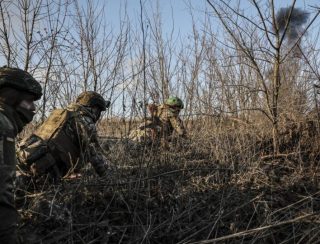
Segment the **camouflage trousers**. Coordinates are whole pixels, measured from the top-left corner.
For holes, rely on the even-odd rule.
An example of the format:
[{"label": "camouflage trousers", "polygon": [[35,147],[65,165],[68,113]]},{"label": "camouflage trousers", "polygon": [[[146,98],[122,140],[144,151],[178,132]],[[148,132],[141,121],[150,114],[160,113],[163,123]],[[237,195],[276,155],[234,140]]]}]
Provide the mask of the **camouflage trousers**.
[{"label": "camouflage trousers", "polygon": [[128,138],[133,141],[135,142],[147,144],[151,144],[156,142],[156,138],[155,137],[154,132],[151,128],[147,128],[145,129],[138,129],[131,131]]},{"label": "camouflage trousers", "polygon": [[160,148],[167,150],[169,149],[169,146],[170,138],[164,136],[160,136],[159,133],[155,133],[151,128],[148,128],[144,129],[137,129],[132,131],[129,135],[128,139],[134,142],[145,145],[150,146],[157,148],[157,147]]}]

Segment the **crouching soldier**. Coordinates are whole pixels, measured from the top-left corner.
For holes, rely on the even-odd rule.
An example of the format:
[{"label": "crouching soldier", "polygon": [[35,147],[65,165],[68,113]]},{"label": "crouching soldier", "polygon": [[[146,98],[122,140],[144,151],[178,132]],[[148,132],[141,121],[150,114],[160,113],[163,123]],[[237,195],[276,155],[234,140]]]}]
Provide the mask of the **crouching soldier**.
[{"label": "crouching soldier", "polygon": [[42,90],[40,84],[28,73],[17,68],[2,67],[0,70],[0,243],[4,243],[9,244],[17,242],[17,213],[14,204],[14,199],[13,186],[16,169],[15,137],[23,128],[26,124],[32,121],[34,115],[35,109],[34,101],[40,99],[42,95]]},{"label": "crouching soldier", "polygon": [[163,147],[167,147],[168,142],[171,141],[173,134],[176,133],[180,137],[186,137],[186,131],[182,121],[179,116],[180,111],[182,110],[184,106],[182,100],[177,97],[170,97],[165,100],[164,104],[158,105],[154,104],[148,105],[148,109],[151,117],[139,125],[138,129],[131,132],[128,138],[134,141],[146,143],[148,144],[153,143],[161,143]]},{"label": "crouching soldier", "polygon": [[104,111],[109,107],[110,102],[105,100],[100,94],[92,91],[82,92],[77,98],[76,102],[71,104],[65,109],[57,109],[52,112],[44,123],[29,137],[23,140],[18,149],[19,165],[21,169],[31,173],[31,175],[35,177],[48,174],[55,180],[79,173],[79,170],[83,167],[85,163],[90,162],[97,174],[102,177],[107,174],[107,163],[103,155],[103,151],[98,141],[96,127],[95,123],[99,120],[102,111]]}]

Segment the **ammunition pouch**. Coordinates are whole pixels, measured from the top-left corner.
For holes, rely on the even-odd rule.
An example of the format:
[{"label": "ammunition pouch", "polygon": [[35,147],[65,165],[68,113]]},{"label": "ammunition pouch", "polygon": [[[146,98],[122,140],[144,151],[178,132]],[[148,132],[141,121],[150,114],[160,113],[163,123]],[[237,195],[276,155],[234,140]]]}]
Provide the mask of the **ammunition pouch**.
[{"label": "ammunition pouch", "polygon": [[54,158],[50,153],[46,153],[46,154],[36,160],[31,164],[30,169],[32,173],[33,176],[39,176],[47,173],[51,170],[48,170],[53,167],[56,163],[56,162]]},{"label": "ammunition pouch", "polygon": [[30,166],[33,162],[40,158],[45,154],[48,152],[48,147],[46,143],[40,138],[36,136],[32,136],[25,141],[24,141],[19,145],[18,152],[18,156],[20,165],[22,164],[26,166]]},{"label": "ammunition pouch", "polygon": [[50,149],[47,143],[38,137],[33,135],[26,141],[20,147],[18,151],[19,163],[19,168],[24,172],[28,171],[34,176],[38,176],[47,173],[49,169],[54,165],[56,161],[50,152]]},{"label": "ammunition pouch", "polygon": [[48,149],[46,145],[44,145],[38,148],[32,153],[31,153],[29,157],[26,158],[26,163],[29,165],[41,158],[48,152]]}]

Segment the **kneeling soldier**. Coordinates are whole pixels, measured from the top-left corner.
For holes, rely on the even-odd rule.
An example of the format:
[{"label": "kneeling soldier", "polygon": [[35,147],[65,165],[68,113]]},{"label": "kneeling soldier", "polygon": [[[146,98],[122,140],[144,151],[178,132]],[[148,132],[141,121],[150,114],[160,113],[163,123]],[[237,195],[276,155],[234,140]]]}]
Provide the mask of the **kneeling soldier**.
[{"label": "kneeling soldier", "polygon": [[172,138],[173,133],[175,133],[180,137],[186,137],[186,131],[182,121],[179,116],[180,111],[182,110],[184,106],[182,101],[180,98],[172,96],[165,100],[164,104],[159,105],[153,104],[149,105],[148,107],[151,117],[146,119],[147,120],[140,124],[138,128],[130,133],[129,138],[134,141],[148,143],[146,144],[155,143],[159,143],[160,141],[163,146],[167,147],[167,144]]},{"label": "kneeling soldier", "polygon": [[92,91],[88,91],[80,94],[77,98],[75,103],[71,104],[65,109],[58,109],[54,110],[43,124],[29,137],[23,140],[19,147],[18,154],[21,169],[31,172],[33,176],[39,176],[49,173],[53,179],[57,179],[78,173],[85,163],[90,162],[98,175],[102,177],[106,175],[107,171],[107,164],[103,154],[103,149],[101,148],[97,138],[96,123],[99,119],[102,111],[104,111],[109,107],[110,102],[105,100],[100,94]]}]

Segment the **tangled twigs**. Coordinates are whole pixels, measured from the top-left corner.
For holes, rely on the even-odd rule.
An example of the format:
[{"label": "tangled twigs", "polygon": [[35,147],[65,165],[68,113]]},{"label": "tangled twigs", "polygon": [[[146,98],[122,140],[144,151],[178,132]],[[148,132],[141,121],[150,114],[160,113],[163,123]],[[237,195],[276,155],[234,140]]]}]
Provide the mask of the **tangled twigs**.
[{"label": "tangled twigs", "polygon": [[293,219],[284,221],[261,227],[240,232],[233,234],[221,237],[208,240],[194,242],[189,244],[201,244],[214,243],[220,241],[224,241],[229,239],[242,237],[250,235],[254,235],[257,232],[259,232],[267,230],[273,228],[280,227],[280,226],[294,223],[298,223],[302,221],[311,217],[317,216],[320,217],[319,214],[320,213],[312,213],[310,214],[305,214],[307,215],[297,217]]}]

